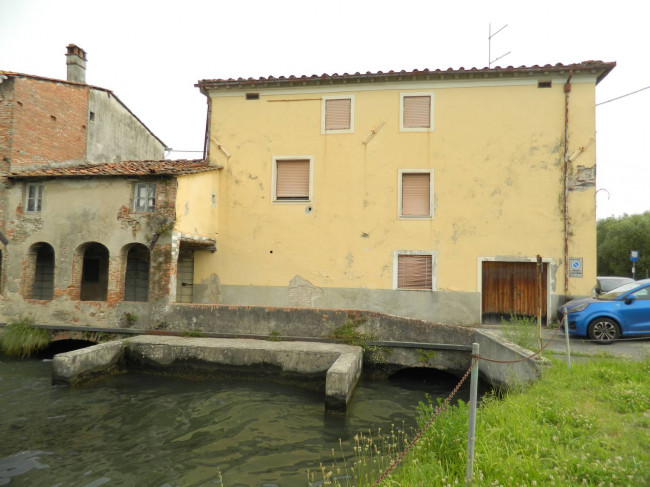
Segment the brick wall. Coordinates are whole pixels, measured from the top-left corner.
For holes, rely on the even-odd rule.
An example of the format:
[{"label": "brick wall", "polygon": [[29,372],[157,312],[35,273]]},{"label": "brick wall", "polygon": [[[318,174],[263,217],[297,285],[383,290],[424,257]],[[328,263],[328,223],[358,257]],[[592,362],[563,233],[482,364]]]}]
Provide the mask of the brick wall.
[{"label": "brick wall", "polygon": [[[13,123],[9,130],[9,159],[14,170],[23,166],[50,162],[85,159],[86,152],[89,87],[25,78],[15,78],[12,103],[13,115]],[[0,110],[0,118],[4,115]]]}]

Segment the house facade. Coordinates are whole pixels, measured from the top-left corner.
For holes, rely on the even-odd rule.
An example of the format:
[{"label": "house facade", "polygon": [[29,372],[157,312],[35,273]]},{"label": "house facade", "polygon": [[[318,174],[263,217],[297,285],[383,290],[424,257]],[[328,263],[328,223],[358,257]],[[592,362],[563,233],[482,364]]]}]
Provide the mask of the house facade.
[{"label": "house facade", "polygon": [[581,64],[486,69],[400,72],[225,80],[201,80],[197,85],[208,100],[207,159],[220,166],[217,253],[196,258],[194,276],[196,285],[213,284],[212,295],[222,304],[363,309],[447,323],[479,323],[514,313],[552,317],[556,306],[570,296],[589,295],[596,277],[595,174],[595,87],[616,64],[587,61]]}]

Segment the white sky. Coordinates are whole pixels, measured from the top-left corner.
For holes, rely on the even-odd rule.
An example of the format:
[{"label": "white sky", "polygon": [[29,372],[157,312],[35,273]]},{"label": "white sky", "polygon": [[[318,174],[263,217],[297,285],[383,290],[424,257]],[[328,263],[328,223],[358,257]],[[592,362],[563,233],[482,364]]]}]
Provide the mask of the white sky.
[{"label": "white sky", "polygon": [[[60,79],[66,79],[65,46],[73,42],[87,51],[87,83],[113,90],[152,131],[173,149],[202,151],[206,111],[205,99],[193,85],[200,79],[228,78],[398,70],[484,67],[488,66],[488,26],[491,22],[493,32],[507,23],[508,27],[492,39],[492,58],[511,52],[493,65],[565,64],[590,60],[615,61],[619,64],[597,87],[597,103],[650,86],[650,19],[643,0],[594,0],[496,1],[478,0],[452,1],[333,0],[316,2],[308,0],[80,0],[0,0],[0,69]],[[599,218],[650,211],[650,89],[597,108],[597,189],[597,213]],[[172,152],[172,158],[201,158],[201,153]]]}]

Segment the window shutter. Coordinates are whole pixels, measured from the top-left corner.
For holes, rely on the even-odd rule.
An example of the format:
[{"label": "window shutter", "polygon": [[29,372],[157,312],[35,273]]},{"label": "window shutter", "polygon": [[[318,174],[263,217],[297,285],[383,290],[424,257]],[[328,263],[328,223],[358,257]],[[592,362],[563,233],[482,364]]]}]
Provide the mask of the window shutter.
[{"label": "window shutter", "polygon": [[276,161],[276,199],[292,199],[309,200],[310,160],[284,160],[282,161]]},{"label": "window shutter", "polygon": [[415,216],[426,217],[430,216],[430,173],[403,173],[402,178],[402,216]]},{"label": "window shutter", "polygon": [[403,96],[403,128],[430,128],[431,124],[431,96]]},{"label": "window shutter", "polygon": [[345,130],[350,129],[351,119],[351,99],[330,99],[325,101],[325,130]]},{"label": "window shutter", "polygon": [[400,254],[398,257],[398,288],[403,289],[415,289],[432,290],[432,255],[410,255]]}]

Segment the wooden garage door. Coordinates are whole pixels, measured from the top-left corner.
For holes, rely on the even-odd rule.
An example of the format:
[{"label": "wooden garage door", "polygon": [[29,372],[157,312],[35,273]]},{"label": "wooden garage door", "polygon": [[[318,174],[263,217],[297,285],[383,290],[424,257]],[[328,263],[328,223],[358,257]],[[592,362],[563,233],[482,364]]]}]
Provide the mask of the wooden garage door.
[{"label": "wooden garage door", "polygon": [[[482,262],[482,314],[484,323],[499,323],[502,318],[508,319],[511,314],[537,317],[538,309],[537,264],[533,262]],[[547,304],[547,264],[543,264],[541,279],[541,300],[542,322],[546,323]]]}]

